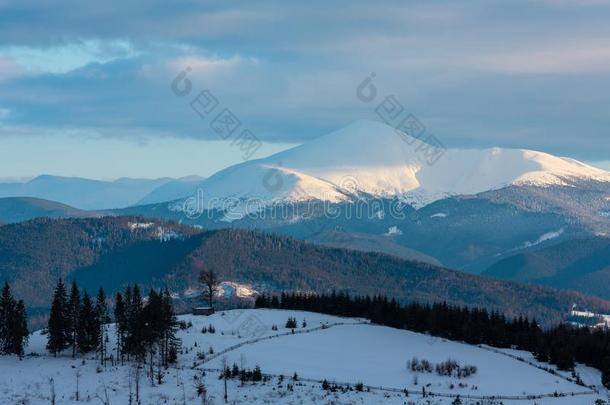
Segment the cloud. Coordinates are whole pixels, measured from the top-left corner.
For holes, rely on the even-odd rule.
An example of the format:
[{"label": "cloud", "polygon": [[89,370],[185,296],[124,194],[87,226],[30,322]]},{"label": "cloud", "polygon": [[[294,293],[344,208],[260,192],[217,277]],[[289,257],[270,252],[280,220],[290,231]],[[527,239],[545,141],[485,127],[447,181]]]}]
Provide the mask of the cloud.
[{"label": "cloud", "polygon": [[190,65],[194,89],[208,89],[262,140],[299,142],[325,133],[360,118],[375,118],[374,105],[365,105],[355,98],[355,88],[365,75],[375,71],[380,96],[394,93],[409,112],[417,115],[446,145],[527,147],[580,158],[602,159],[610,153],[606,130],[610,125],[610,46],[610,10],[593,0],[582,6],[571,0],[518,0],[504,4],[482,0],[463,2],[440,1],[324,2],[299,3],[274,0],[262,2],[179,2],[171,5],[159,0],[151,0],[145,8],[135,0],[112,1],[86,5],[76,0],[58,1],[52,5],[31,0],[0,1],[0,105],[12,112],[4,120],[15,132],[21,127],[51,135],[68,128],[89,129],[101,137],[173,137],[215,139],[207,121],[194,114],[187,99],[173,96],[169,85],[179,71]]},{"label": "cloud", "polygon": [[215,56],[211,57],[197,56],[187,56],[172,60],[166,63],[170,72],[179,72],[184,69],[190,68],[194,76],[202,78],[208,78],[211,76],[221,74],[230,74],[235,72],[235,70],[247,64],[254,65],[258,63],[257,58],[245,58],[236,55],[226,58]]},{"label": "cloud", "polygon": [[21,71],[31,74],[51,73],[56,74],[65,73],[92,63],[105,63],[116,59],[136,56],[138,53],[129,42],[117,40],[108,41],[92,40],[86,40],[47,47],[17,46],[0,46],[0,53],[15,66],[19,66]]},{"label": "cloud", "polygon": [[548,74],[603,73],[610,73],[610,46],[605,44],[597,45],[592,41],[586,40],[579,43],[562,43],[536,49],[528,49],[497,53],[493,52],[474,59],[470,67],[479,66],[483,69],[512,74]]},{"label": "cloud", "polygon": [[8,58],[0,55],[0,81],[5,80],[11,79],[19,76],[24,73],[23,69],[18,66],[15,62]]}]

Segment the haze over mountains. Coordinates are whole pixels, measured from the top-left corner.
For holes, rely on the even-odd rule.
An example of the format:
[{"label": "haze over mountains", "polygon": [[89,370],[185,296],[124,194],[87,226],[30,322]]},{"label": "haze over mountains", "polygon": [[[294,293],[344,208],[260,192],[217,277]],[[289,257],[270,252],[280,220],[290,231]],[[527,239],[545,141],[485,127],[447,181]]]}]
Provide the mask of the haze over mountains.
[{"label": "haze over mountains", "polygon": [[[203,177],[193,176],[177,179],[166,178],[156,179],[139,179],[123,178],[112,181],[104,181],[73,177],[66,177],[46,175],[42,175],[26,182],[0,183],[0,197],[32,197],[59,202],[79,209],[90,210],[121,208],[137,204],[141,202],[148,203],[166,201],[188,195],[190,183],[201,181]],[[184,192],[185,187],[188,191]]]}]

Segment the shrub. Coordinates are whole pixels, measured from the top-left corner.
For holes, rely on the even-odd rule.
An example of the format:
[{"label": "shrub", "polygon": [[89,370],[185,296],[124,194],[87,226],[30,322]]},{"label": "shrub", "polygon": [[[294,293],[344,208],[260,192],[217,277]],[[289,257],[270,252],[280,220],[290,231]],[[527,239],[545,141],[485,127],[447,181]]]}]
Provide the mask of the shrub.
[{"label": "shrub", "polygon": [[285,327],[289,329],[293,329],[297,328],[297,322],[296,318],[290,317],[289,317],[286,323]]}]

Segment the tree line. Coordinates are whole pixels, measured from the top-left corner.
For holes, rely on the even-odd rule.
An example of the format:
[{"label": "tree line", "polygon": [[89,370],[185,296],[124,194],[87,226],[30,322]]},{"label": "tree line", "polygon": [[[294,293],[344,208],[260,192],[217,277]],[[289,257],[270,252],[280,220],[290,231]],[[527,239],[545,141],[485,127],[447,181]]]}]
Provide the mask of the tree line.
[{"label": "tree line", "polygon": [[450,305],[443,303],[428,304],[412,303],[401,305],[396,300],[381,296],[359,296],[353,297],[347,294],[334,292],[330,294],[319,294],[283,293],[279,296],[260,295],[255,302],[255,307],[311,311],[339,316],[368,318],[373,323],[402,329],[406,329],[476,345],[483,344],[501,348],[515,348],[533,353],[537,360],[553,364],[562,370],[573,370],[576,361],[598,369],[602,372],[602,382],[606,387],[610,387],[610,333],[606,330],[573,327],[568,324],[560,324],[550,329],[542,330],[535,320],[526,317],[508,318],[497,312],[479,308],[472,308]]},{"label": "tree line", "polygon": [[21,300],[16,300],[13,296],[8,282],[5,282],[0,298],[0,354],[15,354],[22,357],[24,353],[24,348],[27,343],[29,334],[27,323],[27,319],[24,302]]},{"label": "tree line", "polygon": [[180,342],[176,335],[178,325],[170,294],[167,289],[161,292],[151,289],[144,299],[138,286],[127,286],[124,292],[118,292],[114,299],[113,317],[116,324],[116,351],[108,347],[109,338],[107,325],[111,320],[109,301],[101,287],[94,302],[86,290],[81,293],[77,283],[72,283],[69,295],[61,278],[54,291],[47,331],[47,350],[55,355],[71,348],[73,358],[78,353],[86,353],[95,352],[103,366],[107,360],[115,361],[135,360],[138,364],[149,363],[151,379],[154,374],[154,365],[158,366],[157,378],[161,380],[161,369],[176,361]]}]

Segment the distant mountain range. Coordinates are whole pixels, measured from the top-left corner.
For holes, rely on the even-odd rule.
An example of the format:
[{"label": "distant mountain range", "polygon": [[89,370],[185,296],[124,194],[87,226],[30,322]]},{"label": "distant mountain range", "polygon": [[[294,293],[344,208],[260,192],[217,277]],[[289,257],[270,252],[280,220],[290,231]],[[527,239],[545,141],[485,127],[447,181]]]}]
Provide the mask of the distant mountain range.
[{"label": "distant mountain range", "polygon": [[101,285],[110,293],[130,283],[139,283],[145,289],[151,286],[168,286],[179,299],[198,287],[197,277],[200,266],[217,271],[221,280],[252,285],[259,291],[275,292],[285,290],[329,292],[333,290],[345,291],[354,294],[384,294],[405,301],[438,301],[496,309],[511,315],[526,314],[545,322],[558,321],[574,302],[598,311],[610,311],[610,302],[573,292],[496,280],[376,253],[364,253],[348,250],[323,247],[289,238],[243,230],[204,231],[179,224],[160,221],[147,221],[133,217],[106,217],[98,218],[57,220],[41,219],[0,226],[0,282],[7,280],[12,284],[15,294],[25,299],[31,311],[42,313],[48,309],[54,285],[59,277],[75,281],[93,293]]},{"label": "distant mountain range", "polygon": [[[383,124],[363,121],[267,158],[231,166],[206,179],[194,177],[175,180],[119,180],[109,183],[84,180],[41,177],[21,186],[25,189],[47,190],[48,197],[64,204],[72,198],[80,203],[66,205],[31,199],[0,199],[0,223],[17,222],[41,216],[60,217],[140,216],[155,220],[170,220],[211,230],[229,228],[258,229],[323,245],[367,252],[381,252],[400,258],[508,279],[572,289],[610,298],[600,281],[605,279],[605,270],[594,266],[592,272],[558,269],[559,264],[546,259],[546,249],[578,249],[583,240],[603,240],[610,235],[610,173],[570,159],[528,150],[494,148],[482,150],[441,150],[437,160],[431,160],[426,145]],[[121,194],[126,189],[130,190],[121,201],[109,197]],[[598,266],[608,262],[602,254],[597,256]],[[97,209],[84,210],[79,208],[93,206]],[[89,195],[86,186],[96,190]]]},{"label": "distant mountain range", "polygon": [[202,181],[203,177],[195,176],[177,179],[165,178],[151,180],[123,178],[113,181],[104,181],[73,177],[65,177],[42,175],[26,182],[0,183],[0,197],[32,197],[54,201],[84,210],[93,210],[121,208],[142,203],[152,203],[172,200],[188,196],[192,184]]}]

